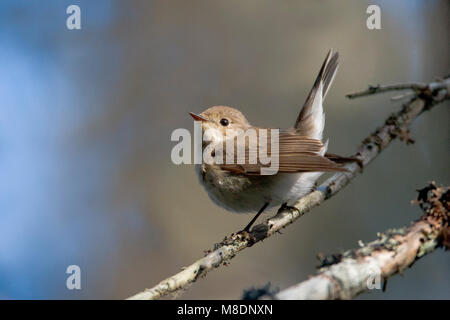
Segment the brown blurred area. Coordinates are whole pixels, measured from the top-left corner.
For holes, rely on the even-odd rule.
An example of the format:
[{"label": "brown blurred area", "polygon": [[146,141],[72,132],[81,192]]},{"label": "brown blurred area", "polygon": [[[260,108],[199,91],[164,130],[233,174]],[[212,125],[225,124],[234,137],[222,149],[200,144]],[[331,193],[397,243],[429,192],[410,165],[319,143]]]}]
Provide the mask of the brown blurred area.
[{"label": "brown blurred area", "polygon": [[[107,218],[124,220],[128,207],[138,208],[142,219],[137,230],[117,222],[115,231],[120,240],[113,250],[118,258],[106,263],[103,269],[109,269],[108,276],[96,277],[96,286],[101,289],[108,282],[107,288],[87,293],[86,298],[124,298],[155,284],[193,262],[227,234],[240,230],[252,216],[232,214],[214,205],[198,183],[192,165],[175,166],[171,161],[170,152],[175,143],[170,141],[170,133],[177,128],[193,129],[193,123],[187,112],[200,112],[212,105],[228,105],[239,108],[254,125],[281,127],[292,125],[329,48],[339,51],[341,59],[339,72],[325,102],[326,122],[325,136],[329,138],[329,152],[347,155],[392,112],[400,109],[400,102],[391,102],[389,93],[350,101],[345,98],[346,93],[364,88],[369,84],[386,84],[409,81],[430,81],[449,73],[449,1],[378,1],[382,15],[382,30],[367,30],[365,9],[373,1],[291,1],[231,0],[224,1],[117,1],[116,17],[100,39],[86,27],[84,45],[115,45],[120,51],[106,74],[91,73],[89,65],[78,65],[76,73],[80,88],[93,97],[90,103],[97,106],[91,117],[73,136],[74,141],[93,148],[104,144],[116,146],[107,156],[118,164],[106,200],[120,212]],[[356,247],[358,240],[369,241],[376,238],[376,232],[405,225],[420,216],[420,209],[410,204],[418,189],[431,179],[440,184],[449,184],[449,103],[419,117],[412,127],[413,146],[395,142],[343,191],[290,226],[283,233],[256,245],[235,257],[228,266],[213,272],[190,287],[181,297],[188,299],[239,299],[244,289],[265,284],[269,281],[276,287],[284,288],[305,279],[315,271],[317,252],[329,254]],[[385,293],[377,291],[360,297],[389,299],[402,298],[450,298],[448,268],[450,261],[449,255],[440,251],[427,256],[404,274],[391,280]]]}]

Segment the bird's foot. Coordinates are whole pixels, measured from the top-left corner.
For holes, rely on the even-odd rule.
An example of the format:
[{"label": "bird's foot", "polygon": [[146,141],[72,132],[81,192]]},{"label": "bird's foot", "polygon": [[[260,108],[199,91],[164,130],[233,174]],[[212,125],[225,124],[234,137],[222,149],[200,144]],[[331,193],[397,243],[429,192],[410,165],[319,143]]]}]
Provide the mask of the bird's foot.
[{"label": "bird's foot", "polygon": [[288,206],[287,203],[283,203],[280,207],[277,212],[277,214],[282,213],[284,211],[297,211],[300,215],[300,213],[299,209],[293,206]]}]

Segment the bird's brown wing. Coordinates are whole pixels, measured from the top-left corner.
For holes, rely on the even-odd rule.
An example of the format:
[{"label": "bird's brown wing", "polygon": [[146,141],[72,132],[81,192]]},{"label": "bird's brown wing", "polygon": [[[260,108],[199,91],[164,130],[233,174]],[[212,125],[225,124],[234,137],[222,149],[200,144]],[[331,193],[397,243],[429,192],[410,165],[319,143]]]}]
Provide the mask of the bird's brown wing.
[{"label": "bird's brown wing", "polygon": [[[287,131],[279,131],[279,137],[278,142],[279,150],[278,163],[276,160],[276,149],[271,146],[271,135],[273,134],[271,129],[267,129],[268,131],[267,143],[257,143],[257,149],[249,147],[250,138],[234,138],[234,162],[226,161],[226,145],[224,148],[222,164],[219,166],[224,170],[236,173],[251,175],[261,175],[261,168],[268,168],[278,164],[278,172],[294,173],[295,172],[305,172],[348,171],[326,157],[320,155],[323,148],[323,144],[320,140],[312,139],[305,136],[298,135],[295,130]],[[266,155],[270,163],[261,161],[260,154]],[[256,135],[259,141],[261,129],[256,129]],[[239,153],[237,148],[242,148],[246,151]],[[232,159],[230,155],[228,160]],[[245,140],[245,145],[242,144]]]}]

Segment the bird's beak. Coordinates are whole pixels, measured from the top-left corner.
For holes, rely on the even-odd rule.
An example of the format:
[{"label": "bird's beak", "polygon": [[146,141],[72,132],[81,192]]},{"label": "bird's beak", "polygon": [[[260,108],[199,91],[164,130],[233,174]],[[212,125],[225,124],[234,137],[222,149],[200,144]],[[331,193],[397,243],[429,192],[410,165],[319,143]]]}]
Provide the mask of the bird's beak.
[{"label": "bird's beak", "polygon": [[194,120],[197,121],[209,121],[204,117],[199,115],[192,112],[189,112],[189,113]]}]

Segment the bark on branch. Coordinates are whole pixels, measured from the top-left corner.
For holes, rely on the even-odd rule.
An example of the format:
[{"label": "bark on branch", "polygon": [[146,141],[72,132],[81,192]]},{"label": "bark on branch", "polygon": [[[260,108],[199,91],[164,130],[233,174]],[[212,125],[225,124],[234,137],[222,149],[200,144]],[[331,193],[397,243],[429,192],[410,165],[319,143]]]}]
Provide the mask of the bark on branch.
[{"label": "bark on branch", "polygon": [[[360,248],[348,251],[344,253],[323,258],[318,274],[298,284],[281,291],[273,295],[267,288],[259,293],[261,299],[297,300],[314,299],[328,300],[333,299],[350,299],[383,283],[384,290],[388,278],[412,266],[415,261],[439,247],[450,248],[450,229],[449,225],[450,187],[438,187],[432,183],[420,191],[417,201],[425,214],[410,226],[397,229],[392,229],[377,235],[378,239],[367,244],[360,244]],[[246,292],[246,296],[255,297],[250,290]]]},{"label": "bark on branch", "polygon": [[237,233],[226,237],[203,257],[184,269],[180,272],[164,280],[152,288],[142,291],[128,299],[156,299],[174,293],[205,276],[207,272],[227,263],[239,252],[275,234],[321,203],[334,195],[345,186],[384,149],[396,138],[411,142],[408,128],[414,119],[424,111],[430,109],[435,105],[450,98],[450,76],[442,80],[417,88],[414,97],[398,112],[390,116],[381,127],[367,137],[358,148],[355,156],[361,162],[344,165],[350,172],[335,174],[295,204],[295,209],[279,211],[274,217],[268,219],[262,223],[254,226],[249,233]]}]

